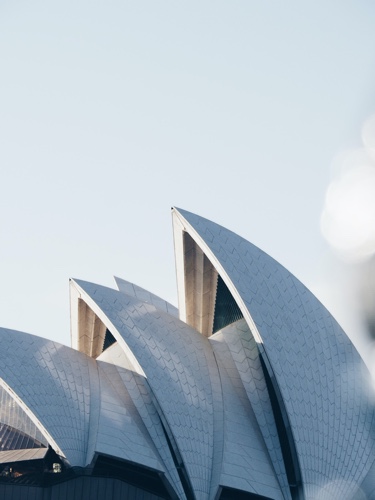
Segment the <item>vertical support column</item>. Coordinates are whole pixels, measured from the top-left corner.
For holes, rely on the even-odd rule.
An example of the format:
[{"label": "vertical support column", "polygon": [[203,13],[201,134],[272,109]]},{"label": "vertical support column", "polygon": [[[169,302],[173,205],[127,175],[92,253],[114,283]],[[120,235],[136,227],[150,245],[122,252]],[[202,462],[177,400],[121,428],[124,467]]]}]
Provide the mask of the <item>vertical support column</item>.
[{"label": "vertical support column", "polygon": [[214,312],[217,281],[217,272],[206,256],[187,232],[184,232],[183,236],[184,248],[184,262],[185,296],[186,323],[193,327],[207,337],[212,334]]}]

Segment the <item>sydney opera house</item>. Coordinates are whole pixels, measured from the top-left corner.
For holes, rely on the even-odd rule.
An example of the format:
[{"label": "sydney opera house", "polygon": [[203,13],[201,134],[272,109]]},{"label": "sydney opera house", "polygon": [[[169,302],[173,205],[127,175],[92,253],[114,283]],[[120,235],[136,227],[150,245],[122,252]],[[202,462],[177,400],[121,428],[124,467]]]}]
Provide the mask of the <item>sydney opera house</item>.
[{"label": "sydney opera house", "polygon": [[1,329],[0,372],[0,498],[10,500],[92,500],[147,500],[170,499],[201,500],[353,500],[375,499],[375,427],[373,398],[366,369],[351,342],[327,310],[291,273],[262,251],[234,233],[195,214],[172,208],[179,308],[129,282],[116,278],[117,290],[78,280],[70,280],[72,348],[15,330]]}]

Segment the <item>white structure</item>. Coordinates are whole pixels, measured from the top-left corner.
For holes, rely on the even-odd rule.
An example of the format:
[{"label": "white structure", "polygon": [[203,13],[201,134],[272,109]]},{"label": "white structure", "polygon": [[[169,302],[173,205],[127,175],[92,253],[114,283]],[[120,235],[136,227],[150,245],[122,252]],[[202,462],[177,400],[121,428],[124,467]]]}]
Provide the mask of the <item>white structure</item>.
[{"label": "white structure", "polygon": [[[263,252],[227,229],[183,210],[173,209],[179,310],[157,296],[121,279],[116,279],[118,290],[71,279],[71,316],[72,348],[20,332],[1,329],[0,371],[1,397],[0,428],[1,464],[20,471],[16,479],[3,476],[14,491],[32,464],[52,453],[55,461],[60,460],[65,472],[60,475],[74,499],[78,473],[67,475],[71,467],[78,467],[93,480],[103,476],[104,467],[121,471],[117,475],[136,492],[126,492],[126,498],[322,500],[359,500],[375,498],[375,441],[374,412],[363,363],[347,336],[319,301],[289,272]],[[51,498],[63,499],[62,489],[50,482]]]}]

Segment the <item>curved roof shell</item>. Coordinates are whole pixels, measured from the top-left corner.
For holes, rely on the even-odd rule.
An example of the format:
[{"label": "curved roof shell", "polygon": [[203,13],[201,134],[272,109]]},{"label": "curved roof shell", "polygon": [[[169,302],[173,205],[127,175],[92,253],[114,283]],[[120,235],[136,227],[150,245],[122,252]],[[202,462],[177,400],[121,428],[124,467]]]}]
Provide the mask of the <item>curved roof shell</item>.
[{"label": "curved roof shell", "polygon": [[[78,286],[83,300],[91,298],[105,315],[104,322],[111,326],[113,335],[118,339],[126,342],[127,346],[139,363],[157,403],[161,417],[175,444],[177,454],[181,455],[181,460],[185,467],[193,490],[198,498],[208,498],[224,482],[220,471],[226,467],[233,470],[234,463],[216,459],[222,455],[222,447],[229,446],[232,439],[232,449],[236,450],[235,454],[248,465],[226,477],[231,476],[230,487],[234,483],[238,485],[240,475],[247,486],[248,490],[268,496],[272,492],[272,498],[282,498],[272,464],[262,438],[253,428],[249,415],[244,426],[248,432],[247,437],[253,445],[246,448],[243,441],[239,447],[239,436],[234,430],[232,435],[224,431],[223,422],[220,417],[223,413],[223,384],[230,388],[230,379],[227,380],[225,369],[219,374],[218,367],[219,363],[207,339],[181,321],[135,298],[108,288],[76,280],[74,286]],[[237,393],[233,392],[231,398],[232,406],[236,400],[239,408],[242,402]],[[262,474],[255,467],[262,462]],[[254,467],[253,476],[249,480],[249,475]],[[251,405],[247,402],[248,410]]]},{"label": "curved roof shell", "polygon": [[[175,240],[182,237],[183,232],[187,232],[208,258],[228,287],[239,307],[254,337],[266,371],[277,393],[281,410],[286,412],[284,425],[289,427],[289,439],[297,454],[295,466],[299,468],[301,475],[301,488],[307,498],[319,497],[323,489],[332,498],[351,498],[368,471],[375,458],[374,439],[374,411],[368,379],[362,360],[349,339],[329,312],[304,285],[282,266],[261,250],[234,233],[208,220],[183,210],[175,209],[173,213],[175,226]],[[183,284],[179,286],[181,302],[185,301]],[[183,270],[179,269],[178,278],[183,281]]]},{"label": "curved roof shell", "polygon": [[7,389],[45,438],[45,443],[48,444],[72,466],[85,466],[91,463],[96,453],[103,453],[129,460],[163,471],[164,469],[157,457],[157,452],[151,448],[144,435],[148,437],[148,433],[143,431],[131,414],[131,398],[124,393],[119,394],[113,380],[113,366],[106,367],[104,361],[100,363],[82,353],[52,341],[21,332],[0,329],[0,339],[2,347],[0,351],[0,384]]},{"label": "curved roof shell", "polygon": [[48,340],[12,330],[0,329],[0,398],[12,411],[0,410],[0,423],[29,438],[28,443],[42,448],[33,450],[6,449],[4,457],[42,457],[48,445],[71,466],[92,467],[101,456],[138,466],[160,478],[170,498],[205,500],[238,495],[272,500],[353,500],[362,489],[369,498],[374,495],[375,446],[374,409],[363,363],[347,336],[321,303],[289,272],[269,256],[239,236],[214,223],[183,210],[173,209],[179,310],[154,294],[117,277],[118,290],[79,280],[71,280],[72,349]]}]

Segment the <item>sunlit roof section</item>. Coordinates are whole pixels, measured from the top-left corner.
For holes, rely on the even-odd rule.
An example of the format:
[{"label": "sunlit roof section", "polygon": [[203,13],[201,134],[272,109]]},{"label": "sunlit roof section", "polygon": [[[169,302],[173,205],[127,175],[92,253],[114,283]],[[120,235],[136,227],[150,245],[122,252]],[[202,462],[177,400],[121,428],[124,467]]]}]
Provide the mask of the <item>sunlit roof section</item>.
[{"label": "sunlit roof section", "polygon": [[137,285],[125,280],[121,278],[115,277],[115,280],[118,287],[119,291],[123,292],[128,295],[136,297],[144,302],[149,303],[153,305],[157,308],[164,311],[173,316],[178,317],[178,309],[174,306],[168,302],[154,294]]}]

